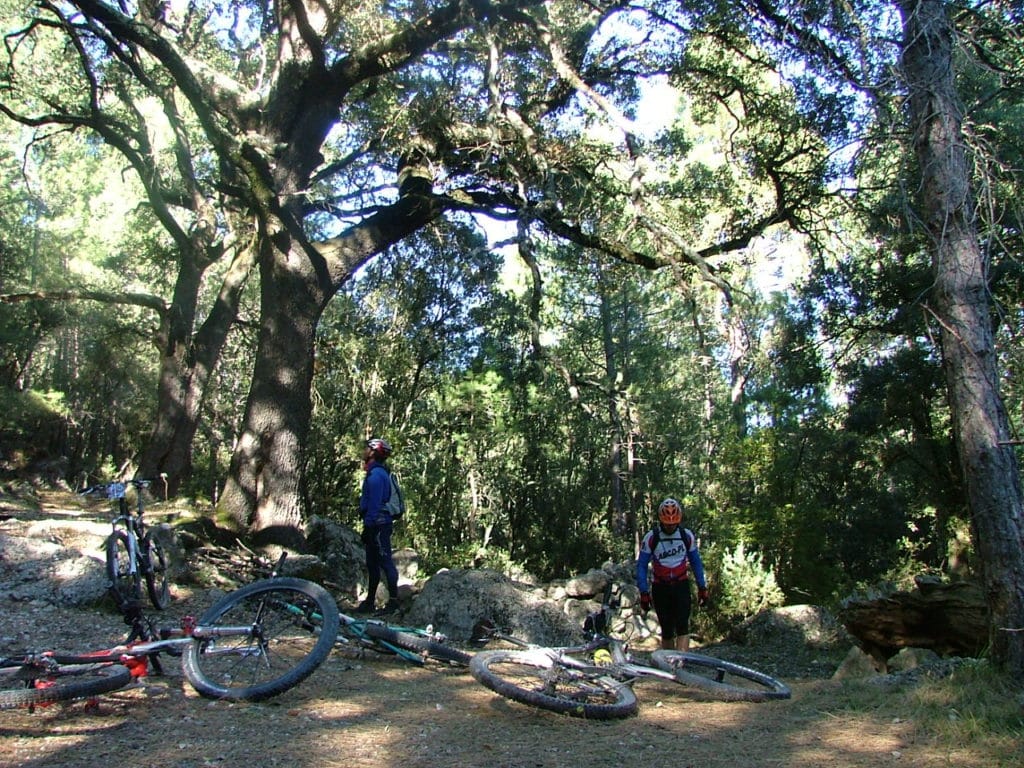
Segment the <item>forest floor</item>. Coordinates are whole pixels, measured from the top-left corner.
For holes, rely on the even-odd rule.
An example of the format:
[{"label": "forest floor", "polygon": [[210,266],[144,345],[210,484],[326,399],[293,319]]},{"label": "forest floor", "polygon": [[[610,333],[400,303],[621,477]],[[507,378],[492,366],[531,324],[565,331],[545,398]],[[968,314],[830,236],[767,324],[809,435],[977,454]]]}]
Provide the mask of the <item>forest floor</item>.
[{"label": "forest floor", "polygon": [[[210,701],[197,696],[171,658],[164,661],[166,676],[148,678],[139,686],[86,701],[0,713],[0,767],[49,768],[121,764],[147,768],[225,766],[244,768],[360,768],[373,766],[495,768],[596,768],[663,764],[678,768],[820,768],[864,768],[882,766],[997,768],[1024,764],[1024,746],[1004,729],[986,727],[975,714],[963,712],[962,693],[949,681],[921,679],[899,685],[831,680],[834,664],[805,665],[799,675],[787,678],[793,699],[759,704],[708,702],[685,697],[680,686],[638,683],[639,715],[625,720],[585,722],[507,701],[476,683],[464,668],[433,665],[418,668],[391,658],[355,659],[335,653],[304,683],[274,699],[256,704]],[[0,637],[24,647],[82,650],[116,644],[126,632],[118,617],[103,608],[86,609],[12,600],[0,593]],[[201,612],[214,598],[205,590],[177,586],[168,619]],[[783,669],[800,648],[757,647],[758,660],[740,660],[762,669]]]}]

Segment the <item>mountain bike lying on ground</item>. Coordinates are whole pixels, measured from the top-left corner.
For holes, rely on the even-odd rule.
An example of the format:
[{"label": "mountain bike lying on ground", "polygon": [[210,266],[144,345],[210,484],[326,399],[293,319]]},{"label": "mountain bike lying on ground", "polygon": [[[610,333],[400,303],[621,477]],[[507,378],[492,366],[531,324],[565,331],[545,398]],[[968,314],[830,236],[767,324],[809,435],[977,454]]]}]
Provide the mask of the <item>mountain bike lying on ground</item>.
[{"label": "mountain bike lying on ground", "polygon": [[[430,660],[457,665],[468,666],[472,654],[449,645],[446,635],[435,631],[430,625],[424,628],[398,625],[391,623],[379,615],[375,617],[360,617],[349,615],[339,610],[339,626],[336,633],[335,648],[341,655],[365,659],[367,652],[396,657],[421,666]],[[257,568],[268,568],[272,565],[256,553],[249,551]]]},{"label": "mountain bike lying on ground", "polygon": [[340,612],[340,629],[336,644],[340,649],[362,655],[365,650],[396,656],[410,662],[421,665],[430,660],[465,666],[470,663],[471,654],[448,644],[446,637],[429,626],[422,628],[393,625],[381,619],[369,618],[357,618]]},{"label": "mountain bike lying on ground", "polygon": [[141,610],[141,601],[124,604],[125,621],[133,627],[124,645],[78,654],[43,651],[0,658],[0,710],[94,696],[123,688],[138,678],[161,671],[159,653],[180,656],[184,675],[199,694],[214,699],[260,701],[287,691],[309,676],[328,656],[338,635],[339,616],[334,598],[321,586],[303,579],[273,575],[226,594],[197,620],[186,616],[176,628],[157,629]]},{"label": "mountain bike lying on ground", "polygon": [[[150,602],[158,609],[163,611],[171,601],[168,579],[168,556],[158,534],[160,529],[147,527],[144,518],[144,490],[150,487],[152,481],[143,478],[95,485],[80,491],[80,495],[100,495],[117,503],[119,513],[112,521],[112,531],[106,542],[106,569],[110,593],[119,607],[141,598],[143,580]],[[135,513],[133,514],[127,500],[128,486],[134,487],[136,496]]]},{"label": "mountain bike lying on ground", "polygon": [[732,663],[693,653],[663,650],[651,653],[654,666],[638,662],[622,641],[605,634],[611,612],[609,587],[605,594],[601,610],[589,614],[583,627],[587,638],[581,645],[562,647],[537,646],[501,632],[486,623],[479,624],[474,634],[478,644],[494,638],[510,642],[519,648],[480,651],[472,657],[469,668],[475,679],[498,694],[519,702],[578,717],[601,719],[621,718],[636,714],[639,705],[632,687],[637,680],[653,679],[676,684],[707,697],[732,701],[762,701],[790,698],[791,692],[785,684],[763,673]]}]

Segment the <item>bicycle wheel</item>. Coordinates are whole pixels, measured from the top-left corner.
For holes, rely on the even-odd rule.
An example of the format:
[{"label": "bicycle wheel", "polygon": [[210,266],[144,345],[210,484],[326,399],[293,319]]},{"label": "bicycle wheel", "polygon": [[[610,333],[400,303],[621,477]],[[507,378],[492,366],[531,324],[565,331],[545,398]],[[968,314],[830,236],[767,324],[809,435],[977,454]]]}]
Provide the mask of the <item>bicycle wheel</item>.
[{"label": "bicycle wheel", "polygon": [[276,577],[249,584],[227,595],[210,608],[199,620],[200,635],[204,629],[212,636],[197,639],[186,648],[182,659],[184,674],[201,695],[211,698],[258,701],[280,694],[307,678],[328,656],[336,640],[339,628],[339,614],[333,597],[318,585],[300,578]]},{"label": "bicycle wheel", "polygon": [[132,677],[128,668],[119,664],[81,665],[63,666],[56,669],[41,671],[28,665],[0,668],[0,710],[4,710],[41,704],[91,697],[123,688],[131,682]]},{"label": "bicycle wheel", "polygon": [[694,687],[707,697],[727,701],[750,701],[755,702],[791,698],[791,691],[784,683],[764,673],[730,662],[698,654],[669,650],[657,650],[652,653],[652,660],[658,668],[673,673],[677,680],[685,685]]},{"label": "bicycle wheel", "polygon": [[141,598],[141,585],[138,572],[132,573],[128,533],[119,530],[111,533],[106,542],[106,566],[109,589],[116,602],[120,605],[126,602]]},{"label": "bicycle wheel", "polygon": [[398,630],[373,622],[368,622],[365,627],[365,634],[378,643],[388,643],[408,651],[412,651],[424,657],[462,665],[469,665],[471,658],[470,654],[448,645],[414,633]]},{"label": "bicycle wheel", "polygon": [[546,653],[527,650],[492,650],[478,652],[470,661],[470,671],[474,678],[492,691],[518,702],[577,717],[600,719],[621,718],[636,714],[638,701],[630,687],[608,676],[586,670],[579,670],[566,667]]},{"label": "bicycle wheel", "polygon": [[148,564],[144,574],[147,592],[153,606],[159,610],[164,610],[171,603],[171,598],[168,577],[168,558],[167,553],[152,529],[146,531],[142,544],[142,551]]}]

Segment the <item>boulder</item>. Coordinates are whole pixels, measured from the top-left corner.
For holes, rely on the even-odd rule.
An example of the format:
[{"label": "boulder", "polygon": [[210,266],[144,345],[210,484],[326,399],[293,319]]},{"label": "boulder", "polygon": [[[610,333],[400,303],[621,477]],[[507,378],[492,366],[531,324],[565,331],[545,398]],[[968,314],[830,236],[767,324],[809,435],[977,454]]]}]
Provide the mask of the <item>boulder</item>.
[{"label": "boulder", "polygon": [[935,666],[940,660],[939,655],[930,649],[912,648],[902,648],[896,655],[887,660],[886,664],[888,673],[903,672],[918,668]]},{"label": "boulder", "polygon": [[730,631],[729,638],[735,642],[751,645],[772,641],[787,641],[795,647],[802,646],[811,649],[830,649],[840,645],[848,645],[851,641],[850,636],[834,615],[821,606],[805,605],[794,605],[766,610],[742,622]]},{"label": "boulder", "polygon": [[0,532],[0,593],[5,598],[20,602],[40,602],[81,606],[98,604],[107,597],[104,542],[110,530],[109,524],[74,521],[41,521],[26,523],[11,519],[5,522]]},{"label": "boulder", "polygon": [[833,675],[833,679],[838,680],[862,679],[873,677],[883,672],[883,667],[871,656],[858,647],[853,645],[850,650]]},{"label": "boulder", "polygon": [[[310,556],[322,562],[322,574],[317,578],[311,578],[330,588],[336,595],[354,602],[361,601],[367,594],[367,575],[365,563],[365,552],[360,533],[349,527],[333,521],[314,516],[308,523],[305,534]],[[416,589],[419,576],[419,556],[414,550],[406,548],[394,551],[394,559],[399,575],[399,592],[402,599],[407,600]],[[388,598],[386,586],[382,583],[378,590],[377,602],[383,604]]]},{"label": "boulder", "polygon": [[592,569],[586,573],[568,580],[564,585],[564,589],[567,596],[573,598],[591,598],[596,595],[601,595],[611,579],[609,573],[602,569]]},{"label": "boulder", "polygon": [[403,618],[403,622],[418,626],[432,625],[437,630],[456,640],[468,640],[479,622],[488,621],[499,629],[529,642],[546,645],[561,645],[581,640],[582,620],[578,623],[564,611],[562,605],[538,595],[530,585],[521,584],[495,571],[487,569],[454,569],[440,571],[428,580]]}]

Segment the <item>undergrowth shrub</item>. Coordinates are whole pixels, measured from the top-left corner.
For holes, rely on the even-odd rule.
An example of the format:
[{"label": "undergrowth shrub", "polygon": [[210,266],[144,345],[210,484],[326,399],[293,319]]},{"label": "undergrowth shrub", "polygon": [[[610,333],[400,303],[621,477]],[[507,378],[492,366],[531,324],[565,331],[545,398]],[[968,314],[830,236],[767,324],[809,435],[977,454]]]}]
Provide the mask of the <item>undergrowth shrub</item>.
[{"label": "undergrowth shrub", "polygon": [[712,603],[710,611],[697,611],[694,616],[694,628],[701,634],[718,637],[726,633],[729,628],[762,611],[781,606],[785,601],[784,593],[778,585],[773,572],[765,565],[762,557],[756,553],[747,551],[742,542],[734,550],[719,553],[712,547],[705,558]]}]

